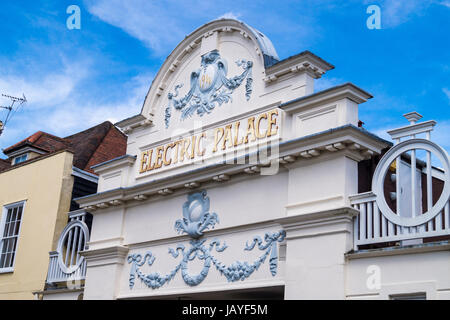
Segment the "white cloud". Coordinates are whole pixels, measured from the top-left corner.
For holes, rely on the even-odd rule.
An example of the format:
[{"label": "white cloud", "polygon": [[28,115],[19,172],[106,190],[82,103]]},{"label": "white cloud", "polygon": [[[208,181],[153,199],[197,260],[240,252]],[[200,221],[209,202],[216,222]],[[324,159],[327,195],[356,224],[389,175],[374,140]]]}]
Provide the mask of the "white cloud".
[{"label": "white cloud", "polygon": [[84,100],[80,101],[80,98],[71,99],[71,98],[49,110],[38,119],[41,124],[45,123],[44,128],[60,136],[63,136],[83,130],[107,120],[113,123],[133,115],[139,113],[152,80],[153,75],[138,75],[123,85],[123,90],[124,94],[120,100],[106,103],[99,103],[94,99]]},{"label": "white cloud", "polygon": [[[436,2],[436,0],[381,0],[379,3],[381,10],[381,28],[393,28],[407,22],[412,18],[419,15],[423,14],[428,7]],[[366,0],[363,2],[367,5],[374,4],[373,0]],[[443,3],[437,3],[440,4],[445,4]]]},{"label": "white cloud", "polygon": [[450,90],[446,88],[443,88],[442,90],[449,100],[450,103]]},{"label": "white cloud", "polygon": [[382,26],[387,28],[391,27],[395,27],[401,24],[408,22],[413,17],[422,15],[431,5],[441,5],[450,8],[450,0],[392,0],[383,0],[381,8]]},{"label": "white cloud", "polygon": [[[269,30],[274,37],[282,35],[284,40],[290,43],[301,43],[303,47],[307,45],[309,41],[315,41],[320,32],[320,24],[310,15],[301,12],[294,18],[288,19],[285,15],[281,16],[273,10],[268,10],[255,3],[242,4],[242,1],[232,0],[218,0],[214,1],[194,0],[187,1],[167,0],[162,5],[159,1],[137,0],[130,1],[114,0],[84,0],[87,8],[90,13],[106,23],[119,28],[131,36],[139,40],[155,54],[159,56],[166,56],[184,37],[203,24],[215,19],[226,18],[239,19],[245,16],[245,21],[250,23],[257,21],[256,27],[262,31]],[[293,36],[286,38],[287,33]],[[238,7],[240,12],[235,12]]]},{"label": "white cloud", "polygon": [[413,17],[422,13],[433,2],[430,0],[409,0],[405,1],[391,0],[385,0],[382,10],[382,20],[383,26],[388,27],[395,27],[401,24],[406,22]]},{"label": "white cloud", "polygon": [[217,18],[218,19],[232,19],[239,20],[239,18],[241,15],[240,13],[236,14],[233,12],[228,12],[226,13],[225,13]]},{"label": "white cloud", "polygon": [[[75,68],[67,67],[60,73],[51,73],[44,77],[42,81],[15,76],[4,77],[0,78],[0,88],[6,88],[7,92],[19,96],[24,91],[28,100],[27,104],[17,112],[8,124],[0,138],[0,147],[5,148],[23,139],[37,131],[44,131],[62,137],[78,132],[108,120],[113,123],[136,114],[140,112],[146,94],[151,84],[153,74],[141,74],[120,86],[123,93],[122,97],[109,102],[99,102],[97,97],[79,93],[83,90],[82,80],[86,78],[88,74],[85,66],[79,65]],[[8,100],[0,100],[0,105],[8,105]],[[1,114],[3,120],[4,113]]]},{"label": "white cloud", "polygon": [[[100,0],[98,1],[86,0],[86,4],[90,13],[109,24],[117,27],[123,30],[130,35],[140,40],[148,47],[156,51],[157,54],[165,54],[167,47],[174,47],[186,34],[182,27],[184,21],[193,9],[189,10],[182,2],[167,1],[163,6],[159,1],[137,0],[133,1],[111,0]],[[193,8],[201,9],[196,4]]]},{"label": "white cloud", "polygon": [[314,91],[317,92],[345,83],[345,81],[339,78],[328,78],[325,77],[315,80],[314,85]]},{"label": "white cloud", "polygon": [[[164,56],[180,42],[184,37],[202,24],[214,19],[228,18],[237,19],[242,14],[231,11],[224,11],[229,7],[233,7],[233,4],[219,0],[216,4],[207,1],[197,0],[186,1],[168,0],[163,3],[157,1],[139,0],[130,1],[116,0],[85,0],[86,7],[90,13],[105,22],[121,29],[133,37],[141,41],[158,55]],[[216,18],[220,13],[225,12]]]},{"label": "white cloud", "polygon": [[87,76],[87,66],[79,63],[75,64],[68,64],[59,72],[53,72],[46,74],[27,74],[23,76],[13,75],[4,75],[0,74],[0,87],[3,93],[15,96],[22,96],[24,93],[28,101],[27,107],[36,109],[59,104],[65,101],[73,91],[75,87],[81,80]]},{"label": "white cloud", "polygon": [[449,137],[450,127],[450,120],[444,120],[442,121],[437,121],[437,123],[434,130],[431,135],[433,141],[447,149],[447,151],[450,155],[450,141]]},{"label": "white cloud", "polygon": [[[107,120],[114,122],[139,113],[152,79],[153,75],[145,73],[134,78],[122,85],[110,80],[110,75],[102,76],[103,69],[98,67],[99,59],[110,60],[95,43],[89,44],[89,48],[81,43],[76,45],[70,39],[58,38],[58,43],[47,43],[30,38],[21,43],[21,49],[16,56],[0,56],[0,92],[20,96],[24,93],[28,100],[26,107],[16,114],[0,137],[0,147],[4,148],[40,130],[64,137]],[[155,1],[141,0],[126,1],[116,0],[84,0],[87,10],[95,17],[126,32],[131,36],[141,41],[157,55],[166,56],[189,32],[216,17],[238,19],[242,14],[246,18],[257,22],[262,31],[266,25],[275,39],[280,34],[292,34],[292,38],[285,41],[305,44],[304,38],[315,38],[318,32],[316,24],[306,18],[295,17],[301,21],[289,19],[266,10],[256,10],[262,6],[252,3],[242,6],[240,2],[233,0],[218,0],[214,2],[199,0],[186,1],[168,0],[163,3]],[[64,23],[50,19],[30,16],[30,23],[37,28],[43,28],[50,34],[60,34],[67,31]],[[108,90],[118,88],[124,94],[120,97]],[[103,83],[97,78],[107,79],[108,83]],[[0,106],[9,103],[0,99]]]},{"label": "white cloud", "polygon": [[[9,70],[8,73],[0,73],[0,93],[21,97],[23,93],[27,99],[27,103],[23,105],[10,117],[0,138],[0,147],[5,148],[15,143],[40,130],[55,134],[62,132],[62,128],[68,127],[73,124],[74,127],[81,124],[76,122],[76,112],[74,117],[73,109],[68,102],[76,92],[77,87],[88,75],[89,62],[84,63],[79,62],[71,64],[64,64],[60,70],[52,70],[51,72],[45,68],[41,69],[37,68],[32,72],[24,74],[19,72],[11,73],[14,70]],[[53,113],[61,113],[65,112],[67,118],[62,118],[57,121],[52,121]],[[8,98],[0,97],[0,105],[10,105],[11,101]],[[7,114],[5,110],[0,111],[0,119],[4,121]],[[71,113],[67,112],[72,108]]]}]

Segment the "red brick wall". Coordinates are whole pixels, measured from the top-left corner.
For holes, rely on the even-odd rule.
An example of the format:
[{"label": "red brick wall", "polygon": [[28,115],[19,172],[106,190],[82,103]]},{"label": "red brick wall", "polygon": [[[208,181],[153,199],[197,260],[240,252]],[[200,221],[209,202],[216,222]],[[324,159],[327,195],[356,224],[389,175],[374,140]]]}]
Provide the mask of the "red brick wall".
[{"label": "red brick wall", "polygon": [[88,162],[86,166],[83,170],[94,173],[92,169],[91,171],[91,166],[113,159],[126,154],[126,150],[127,142],[127,137],[116,128],[113,126],[106,135]]}]

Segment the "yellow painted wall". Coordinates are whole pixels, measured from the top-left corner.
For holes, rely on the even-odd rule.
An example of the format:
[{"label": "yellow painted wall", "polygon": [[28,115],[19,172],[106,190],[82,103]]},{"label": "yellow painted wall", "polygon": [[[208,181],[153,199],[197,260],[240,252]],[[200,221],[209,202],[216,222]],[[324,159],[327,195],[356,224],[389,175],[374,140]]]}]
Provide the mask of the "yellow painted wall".
[{"label": "yellow painted wall", "polygon": [[37,157],[41,156],[41,154],[34,152],[30,152],[32,151],[28,152],[28,158],[27,158],[28,160],[33,159]]},{"label": "yellow painted wall", "polygon": [[19,238],[16,250],[15,264],[13,273],[0,274],[0,299],[34,299],[32,292],[44,290],[49,261],[49,252],[55,250],[59,236],[67,222],[67,213],[70,208],[70,202],[73,185],[72,166],[74,154],[64,151],[5,172],[0,173],[0,205],[2,210],[4,205],[24,200],[26,201]]}]

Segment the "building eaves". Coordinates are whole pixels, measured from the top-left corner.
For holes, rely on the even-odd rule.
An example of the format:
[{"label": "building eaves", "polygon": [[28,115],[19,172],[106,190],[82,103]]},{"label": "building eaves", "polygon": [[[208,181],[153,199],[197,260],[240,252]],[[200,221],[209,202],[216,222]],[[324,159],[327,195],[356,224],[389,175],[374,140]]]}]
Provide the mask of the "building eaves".
[{"label": "building eaves", "polygon": [[16,169],[20,168],[25,166],[48,158],[61,153],[65,152],[69,152],[73,154],[73,151],[68,148],[66,149],[62,149],[54,152],[39,156],[35,158],[16,164],[15,165],[0,171],[0,174],[3,173]]}]

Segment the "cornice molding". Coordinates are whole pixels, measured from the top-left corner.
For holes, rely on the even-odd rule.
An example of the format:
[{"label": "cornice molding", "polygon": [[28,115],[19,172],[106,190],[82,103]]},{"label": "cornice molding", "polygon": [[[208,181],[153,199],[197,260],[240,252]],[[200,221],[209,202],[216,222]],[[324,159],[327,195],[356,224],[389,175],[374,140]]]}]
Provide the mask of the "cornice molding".
[{"label": "cornice molding", "polygon": [[118,157],[96,165],[95,165],[90,168],[93,169],[95,173],[99,174],[106,171],[120,167],[132,166],[135,162],[136,160],[136,156],[131,156],[133,155],[126,154],[126,155]]},{"label": "cornice molding", "polygon": [[279,221],[286,233],[286,240],[296,239],[300,238],[320,236],[343,233],[347,234],[351,234],[353,226],[353,218],[359,214],[359,211],[350,207],[342,207],[334,209],[307,213],[281,219]]},{"label": "cornice molding", "polygon": [[127,246],[111,246],[113,247],[108,247],[90,250],[80,252],[80,255],[84,256],[87,261],[89,267],[93,266],[97,266],[113,264],[124,264],[129,250]]},{"label": "cornice molding", "polygon": [[302,97],[283,103],[279,107],[288,113],[294,113],[302,110],[308,108],[321,104],[329,103],[346,98],[351,100],[358,104],[364,103],[365,102],[373,97],[372,95],[351,83],[345,83],[345,84],[337,86],[309,95]]},{"label": "cornice molding", "polygon": [[[207,183],[225,183],[235,175],[244,173],[251,174],[258,173],[262,168],[267,167],[268,163],[251,164],[247,163],[230,165],[229,162],[221,162],[199,168],[189,171],[124,188],[115,189],[75,199],[78,204],[90,212],[112,206],[121,205],[129,201],[133,202],[146,200],[150,198],[170,195],[180,189],[186,190],[194,188]],[[343,156],[359,161],[380,153],[389,143],[350,125],[329,130],[316,134],[279,143],[279,153],[268,158],[272,161],[278,161],[281,167],[289,166],[298,161],[311,161],[311,158],[317,158],[327,154],[339,153]],[[243,157],[254,157],[254,154],[247,154]],[[236,158],[234,163],[239,163],[240,158]],[[259,149],[260,153],[265,151]]]},{"label": "cornice molding", "polygon": [[86,180],[96,183],[98,183],[98,176],[73,166],[72,167],[72,175],[75,176],[79,177]]},{"label": "cornice molding", "polygon": [[437,122],[433,120],[431,120],[427,121],[402,127],[388,131],[387,132],[390,136],[391,134],[392,139],[398,139],[415,134],[419,134],[427,132],[432,131]]},{"label": "cornice molding", "polygon": [[343,218],[352,218],[358,215],[359,211],[354,208],[345,206],[337,208],[318,211],[313,211],[292,216],[288,216],[277,220],[282,226],[288,230],[295,228],[299,226],[309,225],[312,223],[326,221]]},{"label": "cornice molding", "polygon": [[266,76],[263,80],[267,83],[274,82],[279,78],[288,74],[292,73],[305,72],[311,75],[315,79],[319,78],[326,72],[333,69],[335,67],[319,57],[308,51],[304,51],[304,52],[281,61],[277,63],[266,69]]},{"label": "cornice molding", "polygon": [[152,120],[146,117],[141,114],[139,114],[128,118],[116,123],[115,125],[123,131],[123,133],[128,134],[133,132],[136,128],[143,127],[153,126],[154,124]]},{"label": "cornice molding", "polygon": [[348,260],[368,258],[389,256],[398,255],[416,254],[433,252],[444,251],[450,251],[450,244],[447,240],[443,242],[436,242],[417,245],[394,247],[375,249],[361,250],[354,252],[350,252],[345,255]]}]

